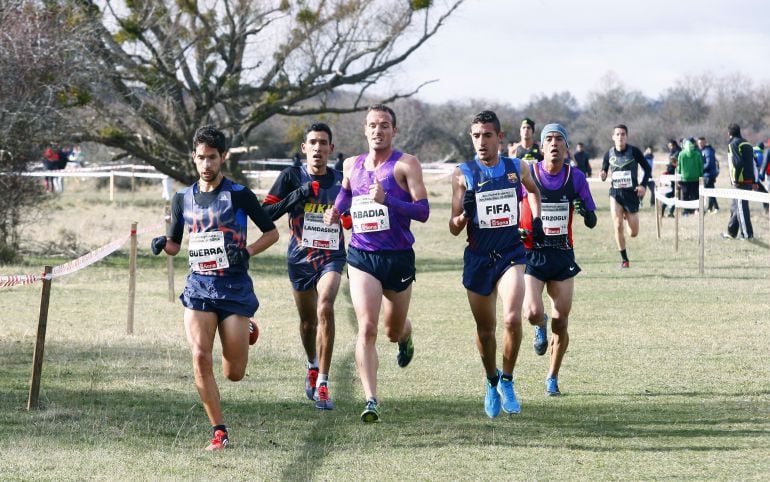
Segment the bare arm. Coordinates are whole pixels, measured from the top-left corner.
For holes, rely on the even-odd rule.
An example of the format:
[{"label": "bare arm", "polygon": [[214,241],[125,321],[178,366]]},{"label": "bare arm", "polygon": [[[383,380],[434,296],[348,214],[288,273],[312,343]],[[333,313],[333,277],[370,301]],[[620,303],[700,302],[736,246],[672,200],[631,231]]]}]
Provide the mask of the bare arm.
[{"label": "bare arm", "polygon": [[469,220],[463,214],[463,206],[462,204],[466,189],[464,177],[459,167],[456,167],[451,179],[452,188],[451,209],[449,224],[449,230],[452,235],[456,236],[461,233],[466,226]]},{"label": "bare arm", "polygon": [[252,243],[247,246],[246,248],[250,256],[254,256],[262,252],[277,242],[279,238],[279,231],[275,228],[271,230],[262,233],[260,237]]}]

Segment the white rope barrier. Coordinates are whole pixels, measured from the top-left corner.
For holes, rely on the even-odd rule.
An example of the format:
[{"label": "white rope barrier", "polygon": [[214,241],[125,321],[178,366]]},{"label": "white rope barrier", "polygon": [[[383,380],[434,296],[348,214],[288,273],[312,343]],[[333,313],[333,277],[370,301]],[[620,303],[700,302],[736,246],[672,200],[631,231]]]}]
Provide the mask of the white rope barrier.
[{"label": "white rope barrier", "polygon": [[29,275],[0,275],[0,289],[9,287],[33,284],[44,279],[53,279],[76,272],[97,262],[116,251],[126,243],[130,238],[132,234],[140,235],[155,231],[165,226],[165,221],[164,221],[140,230],[135,233],[130,233],[125,237],[113,241],[76,259],[53,268],[51,274]]}]

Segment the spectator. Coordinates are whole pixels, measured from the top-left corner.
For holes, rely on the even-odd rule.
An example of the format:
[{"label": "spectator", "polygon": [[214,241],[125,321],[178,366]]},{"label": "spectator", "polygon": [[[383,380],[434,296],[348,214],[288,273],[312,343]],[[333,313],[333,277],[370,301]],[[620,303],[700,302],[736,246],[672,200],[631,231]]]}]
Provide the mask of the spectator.
[{"label": "spectator", "polygon": [[341,172],[343,171],[344,160],[345,158],[342,152],[338,153],[336,157],[336,161],[333,168],[338,171]]},{"label": "spectator", "polygon": [[[741,135],[740,126],[732,122],[727,129],[730,141],[728,145],[728,159],[730,170],[731,185],[736,189],[747,190],[752,190],[756,180],[756,166],[754,162],[753,147]],[[753,228],[750,217],[749,205],[747,200],[732,199],[729,219],[726,233],[723,233],[723,237],[735,238],[739,236],[745,239],[753,239]]]},{"label": "spectator", "polygon": [[[678,157],[677,172],[680,176],[680,182],[679,180],[681,199],[685,201],[697,200],[699,196],[699,181],[703,174],[703,159],[699,150],[695,147],[695,142],[693,138],[689,138],[684,141],[684,148],[680,153]],[[683,215],[686,216],[694,212],[694,209],[683,209]]]},{"label": "spectator", "polygon": [[[719,163],[715,155],[715,151],[707,142],[705,137],[702,136],[697,139],[697,145],[700,151],[704,161],[704,188],[714,188],[716,180],[719,174]],[[719,209],[718,203],[716,197],[708,197],[707,208],[707,212],[712,213],[717,213]]]},{"label": "spectator", "polygon": [[586,177],[591,177],[592,172],[589,160],[589,155],[584,149],[584,145],[581,141],[576,144],[576,151],[573,156],[573,165],[585,174]]},{"label": "spectator", "polygon": [[[650,172],[653,173],[654,167],[654,161],[653,146],[647,146],[644,151],[643,155],[645,159],[648,163],[650,167]],[[651,174],[650,178],[648,182],[648,188],[650,193],[650,197],[649,201],[650,207],[655,207],[655,183],[654,174]]]}]

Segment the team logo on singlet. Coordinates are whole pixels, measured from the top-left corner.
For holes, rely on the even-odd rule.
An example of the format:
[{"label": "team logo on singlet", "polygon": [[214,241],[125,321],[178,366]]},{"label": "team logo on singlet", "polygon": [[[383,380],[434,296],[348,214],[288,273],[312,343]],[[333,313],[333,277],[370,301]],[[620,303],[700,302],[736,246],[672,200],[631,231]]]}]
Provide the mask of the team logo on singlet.
[{"label": "team logo on singlet", "polygon": [[508,179],[510,183],[515,183],[519,181],[517,174],[514,172],[512,172],[507,174]]}]

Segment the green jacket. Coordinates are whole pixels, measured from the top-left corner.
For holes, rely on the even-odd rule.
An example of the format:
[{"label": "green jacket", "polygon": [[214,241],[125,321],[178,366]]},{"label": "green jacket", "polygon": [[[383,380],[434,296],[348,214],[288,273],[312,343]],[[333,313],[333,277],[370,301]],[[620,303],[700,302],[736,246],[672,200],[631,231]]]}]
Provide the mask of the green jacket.
[{"label": "green jacket", "polygon": [[703,159],[701,154],[694,144],[688,140],[685,143],[684,148],[680,153],[678,157],[677,173],[681,176],[681,182],[689,182],[698,181],[700,177],[703,177]]}]

